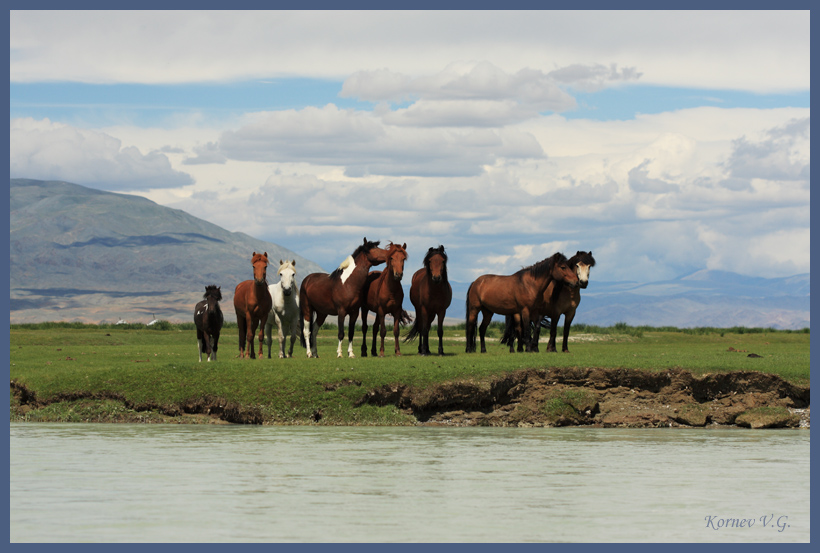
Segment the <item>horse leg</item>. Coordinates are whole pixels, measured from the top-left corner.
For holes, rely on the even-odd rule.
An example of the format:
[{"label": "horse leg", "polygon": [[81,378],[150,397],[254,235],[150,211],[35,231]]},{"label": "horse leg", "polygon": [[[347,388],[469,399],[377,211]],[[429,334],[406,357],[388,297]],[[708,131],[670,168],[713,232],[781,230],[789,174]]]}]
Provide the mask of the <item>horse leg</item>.
[{"label": "horse leg", "polygon": [[294,344],[297,338],[298,332],[296,324],[298,322],[294,319],[292,319],[289,326],[290,340],[289,349],[287,357],[293,358],[293,354]]},{"label": "horse leg", "polygon": [[255,345],[254,343],[255,339],[256,325],[252,316],[253,315],[248,314],[247,319],[248,319],[246,327],[246,337],[247,345],[245,351],[245,358],[251,359],[255,359]]},{"label": "horse leg", "polygon": [[212,337],[213,343],[212,351],[212,355],[213,361],[217,361],[217,356],[218,344],[220,332],[221,331],[217,330],[213,333]]},{"label": "horse leg", "polygon": [[523,336],[525,337],[525,352],[532,352],[531,346],[532,334],[530,327],[530,316],[529,309],[524,308],[521,313],[521,323]]},{"label": "horse leg", "polygon": [[239,358],[244,358],[247,337],[246,334],[247,321],[244,314],[237,312],[237,323],[239,339]]},{"label": "horse leg", "polygon": [[[286,341],[286,336],[284,332],[283,325],[284,324],[281,315],[277,312],[273,312],[273,322],[270,316],[266,328],[270,328],[270,327],[274,321],[277,326],[277,334],[279,349],[279,359],[286,357],[285,353]],[[270,333],[268,333],[268,340],[270,340]],[[270,357],[270,345],[269,347],[269,359]]]},{"label": "horse leg", "polygon": [[265,344],[267,347],[267,356],[269,360],[271,357],[272,335],[272,320],[273,319],[269,318],[264,327],[265,340]]},{"label": "horse leg", "polygon": [[202,360],[202,349],[203,345],[202,341],[203,339],[203,335],[201,330],[197,329],[196,333],[197,335],[197,343],[199,358],[199,362],[203,361]]},{"label": "horse leg", "polygon": [[378,355],[376,349],[378,333],[380,328],[379,312],[375,312],[374,317],[375,315],[374,324],[372,330],[371,354],[374,358]]},{"label": "horse leg", "polygon": [[344,327],[345,314],[344,310],[340,309],[337,319],[338,333],[337,335],[338,339],[337,354],[337,358],[342,358],[342,349],[344,338],[344,334],[345,325]]},{"label": "horse leg", "polygon": [[264,340],[264,328],[267,322],[268,316],[269,318],[269,313],[264,313],[262,317],[259,322],[259,332],[258,336],[259,346],[258,358],[261,359],[264,357],[264,346],[263,348]]},{"label": "horse leg", "polygon": [[570,331],[570,327],[574,316],[574,312],[568,312],[564,314],[563,340],[562,352],[569,353],[568,344],[568,339]]},{"label": "horse leg", "polygon": [[[445,312],[441,310],[437,315],[437,325],[438,347],[438,355],[443,357],[444,353],[443,346],[443,340],[444,318]],[[427,350],[429,354],[429,324],[428,326]]]},{"label": "horse leg", "polygon": [[482,322],[479,328],[480,344],[480,349],[481,353],[486,353],[485,340],[485,334],[488,327],[491,321],[492,313],[486,310],[482,309]]},{"label": "horse leg", "polygon": [[[384,357],[384,344],[386,333],[386,316],[383,310],[380,309],[378,316],[379,322],[379,333],[381,340],[380,346],[379,357]],[[375,348],[375,342],[374,345]]]},{"label": "horse leg", "polygon": [[558,320],[560,317],[560,313],[559,316],[551,317],[550,336],[547,348],[547,352],[556,352],[556,339]]},{"label": "horse leg", "polygon": [[468,353],[475,352],[476,348],[475,342],[476,340],[476,329],[478,313],[478,309],[471,307],[468,302],[467,308],[466,327],[466,352]]},{"label": "horse leg", "polygon": [[400,346],[399,341],[400,325],[401,319],[401,309],[399,309],[398,312],[393,314],[394,322],[393,332],[394,338],[395,352],[394,352],[396,356],[401,356]]},{"label": "horse leg", "polygon": [[362,307],[361,315],[362,325],[362,329],[363,339],[361,347],[361,356],[364,357],[368,356],[366,343],[368,323],[367,324],[368,311],[367,307]]},{"label": "horse leg", "polygon": [[355,336],[355,325],[359,315],[359,311],[357,307],[354,312],[350,316],[349,320],[348,341],[348,358],[355,358],[353,351],[353,343]]}]

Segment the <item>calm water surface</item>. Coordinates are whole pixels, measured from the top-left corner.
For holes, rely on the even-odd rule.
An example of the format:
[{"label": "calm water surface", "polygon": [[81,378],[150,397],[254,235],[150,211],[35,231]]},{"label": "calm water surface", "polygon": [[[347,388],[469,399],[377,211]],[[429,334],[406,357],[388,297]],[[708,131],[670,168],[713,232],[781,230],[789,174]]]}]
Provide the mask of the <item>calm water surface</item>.
[{"label": "calm water surface", "polygon": [[444,542],[646,542],[806,542],[810,540],[809,430],[677,429],[654,430],[570,429],[287,427],[11,423],[10,428],[10,542]]}]

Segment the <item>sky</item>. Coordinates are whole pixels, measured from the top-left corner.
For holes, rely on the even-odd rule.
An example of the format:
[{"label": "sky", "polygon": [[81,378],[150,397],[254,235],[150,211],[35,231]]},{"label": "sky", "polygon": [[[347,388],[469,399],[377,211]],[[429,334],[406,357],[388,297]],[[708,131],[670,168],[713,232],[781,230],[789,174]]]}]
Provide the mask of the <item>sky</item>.
[{"label": "sky", "polygon": [[676,278],[705,269],[772,278],[810,272],[810,19],[808,11],[94,11],[10,11],[10,177],[69,181],[96,189],[139,195],[224,227],[287,247],[331,271],[366,238],[407,244],[410,270],[419,267],[428,248],[443,244],[448,252],[450,279],[468,283],[483,273],[510,274],[560,251],[571,257],[577,250],[592,251],[597,263],[590,280],[651,282]]}]

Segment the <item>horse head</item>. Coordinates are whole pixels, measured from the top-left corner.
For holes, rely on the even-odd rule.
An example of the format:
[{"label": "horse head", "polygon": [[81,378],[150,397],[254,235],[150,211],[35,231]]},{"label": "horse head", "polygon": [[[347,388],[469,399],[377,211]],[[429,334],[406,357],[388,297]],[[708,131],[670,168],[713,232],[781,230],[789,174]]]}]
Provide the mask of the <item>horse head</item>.
[{"label": "horse head", "polygon": [[553,255],[550,259],[550,273],[553,280],[564,283],[572,287],[579,287],[579,279],[574,268],[570,264],[567,258],[559,252]]},{"label": "horse head", "polygon": [[445,246],[441,245],[437,248],[429,248],[423,262],[424,267],[427,269],[428,273],[431,277],[432,281],[437,283],[447,279],[447,273],[446,264],[448,259],[443,247]]},{"label": "horse head", "polygon": [[404,265],[408,256],[406,250],[406,243],[401,246],[394,244],[391,242],[388,247],[387,270],[390,271],[395,281],[399,281],[403,278]]},{"label": "horse head", "polygon": [[254,278],[257,285],[266,285],[266,272],[269,262],[267,252],[263,254],[253,252],[252,258],[251,262],[252,262]]},{"label": "horse head", "polygon": [[580,288],[585,289],[588,285],[590,268],[595,265],[595,260],[592,256],[592,252],[577,251],[573,257],[569,259],[570,266],[574,267],[579,283]]},{"label": "horse head", "polygon": [[291,261],[284,261],[280,260],[280,266],[278,272],[280,279],[281,287],[282,291],[285,296],[290,296],[295,286],[295,277],[296,273],[295,268],[295,260]]},{"label": "horse head", "polygon": [[206,299],[210,298],[216,301],[222,301],[221,288],[215,285],[208,285],[205,289],[205,293],[202,298]]},{"label": "horse head", "polygon": [[378,265],[387,261],[389,253],[389,250],[383,249],[378,247],[380,242],[378,241],[368,241],[366,237],[365,237],[362,245],[356,250],[352,256],[355,259],[360,254],[364,254],[371,265]]}]

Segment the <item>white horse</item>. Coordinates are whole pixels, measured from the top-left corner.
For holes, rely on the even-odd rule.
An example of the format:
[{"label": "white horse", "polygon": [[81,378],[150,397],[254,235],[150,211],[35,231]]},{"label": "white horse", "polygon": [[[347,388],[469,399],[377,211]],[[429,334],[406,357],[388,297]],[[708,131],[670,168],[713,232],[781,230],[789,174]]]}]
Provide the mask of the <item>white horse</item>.
[{"label": "white horse", "polygon": [[[269,286],[269,290],[272,301],[272,307],[265,326],[265,340],[268,350],[268,358],[271,358],[271,348],[272,342],[271,331],[274,321],[278,328],[279,358],[293,357],[294,342],[298,337],[301,341],[301,327],[299,301],[299,289],[296,285],[295,278],[296,273],[295,266],[295,261],[280,261],[280,266],[278,272],[281,281]],[[291,337],[289,351],[285,352],[286,337],[289,333]]]}]

